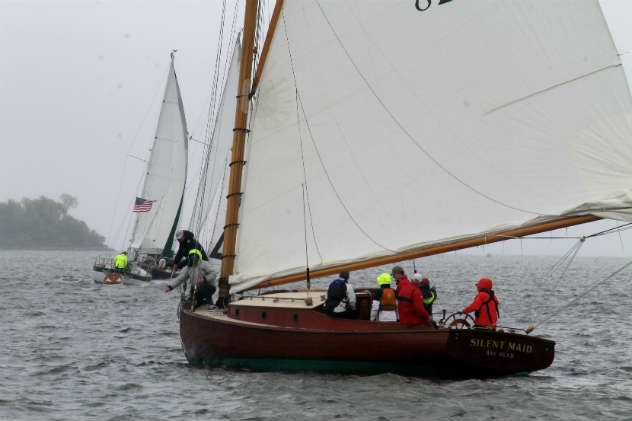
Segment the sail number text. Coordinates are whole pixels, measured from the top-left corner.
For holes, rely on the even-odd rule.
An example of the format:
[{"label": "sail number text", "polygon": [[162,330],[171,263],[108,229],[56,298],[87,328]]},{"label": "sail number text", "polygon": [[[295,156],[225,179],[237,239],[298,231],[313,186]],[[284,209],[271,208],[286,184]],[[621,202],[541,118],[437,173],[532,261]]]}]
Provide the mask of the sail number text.
[{"label": "sail number text", "polygon": [[[424,11],[430,8],[432,4],[432,0],[416,0],[415,3],[415,8],[420,11]],[[439,0],[437,5],[441,5],[445,3],[451,2],[453,0]]]}]

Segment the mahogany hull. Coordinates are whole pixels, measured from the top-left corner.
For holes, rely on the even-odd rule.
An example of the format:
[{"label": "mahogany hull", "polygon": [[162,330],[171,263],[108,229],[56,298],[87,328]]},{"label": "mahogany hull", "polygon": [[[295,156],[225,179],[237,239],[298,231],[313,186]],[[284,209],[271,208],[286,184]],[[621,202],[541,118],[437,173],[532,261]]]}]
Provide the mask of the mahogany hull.
[{"label": "mahogany hull", "polygon": [[308,310],[301,314],[295,326],[289,326],[285,323],[267,324],[238,319],[218,312],[193,312],[180,307],[180,332],[186,358],[193,365],[221,366],[262,370],[306,370],[353,373],[369,373],[392,372],[410,375],[457,378],[462,377],[490,377],[530,372],[548,367],[553,362],[554,342],[532,336],[478,329],[464,330],[434,329],[402,326],[396,323],[385,323],[356,320],[333,319],[315,310]]}]

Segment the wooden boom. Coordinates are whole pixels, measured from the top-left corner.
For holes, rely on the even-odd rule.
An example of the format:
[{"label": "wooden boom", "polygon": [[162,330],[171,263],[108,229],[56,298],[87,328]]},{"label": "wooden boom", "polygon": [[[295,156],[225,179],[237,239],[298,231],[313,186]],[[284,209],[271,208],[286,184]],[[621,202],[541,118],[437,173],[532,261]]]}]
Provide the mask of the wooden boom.
[{"label": "wooden boom", "polygon": [[[540,224],[494,234],[486,235],[466,240],[458,241],[453,243],[434,246],[406,252],[399,254],[380,257],[364,261],[335,266],[310,272],[310,279],[335,274],[344,269],[353,271],[411,259],[473,247],[538,233],[595,221],[603,218],[591,215],[564,218]],[[274,279],[263,281],[247,290],[281,285],[306,279],[306,272],[296,274]]]}]

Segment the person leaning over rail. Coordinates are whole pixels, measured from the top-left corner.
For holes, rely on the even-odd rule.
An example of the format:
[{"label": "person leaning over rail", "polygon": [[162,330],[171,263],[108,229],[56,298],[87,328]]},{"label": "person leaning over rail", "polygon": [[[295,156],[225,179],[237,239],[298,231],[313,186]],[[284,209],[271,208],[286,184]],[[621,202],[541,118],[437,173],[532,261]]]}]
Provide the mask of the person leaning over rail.
[{"label": "person leaning over rail", "polygon": [[397,310],[395,293],[391,286],[391,276],[387,273],[383,273],[377,277],[377,281],[380,288],[373,297],[371,313],[371,320],[376,321],[397,321]]},{"label": "person leaning over rail", "polygon": [[184,230],[177,231],[175,236],[179,243],[179,247],[175,257],[172,269],[172,273],[186,265],[189,252],[194,249],[199,251],[201,254],[201,260],[208,261],[208,258],[201,244],[194,238],[194,234],[190,231]]},{"label": "person leaning over rail", "polygon": [[[194,298],[196,307],[207,303],[211,309],[212,301],[212,297],[217,288],[217,274],[213,269],[209,262],[202,260],[202,254],[198,249],[194,249],[189,252],[187,265],[176,278],[166,286],[165,292],[170,292],[182,283],[185,283],[185,301]],[[188,281],[188,285],[184,282]]]},{"label": "person leaning over rail", "polygon": [[324,307],[327,314],[334,317],[347,318],[354,318],[356,311],[356,296],[353,287],[348,283],[349,275],[349,270],[342,270],[339,275],[339,278],[331,282],[328,288],[326,301]]},{"label": "person leaning over rail", "polygon": [[497,324],[497,320],[499,316],[499,302],[492,288],[492,279],[481,278],[476,285],[478,292],[472,304],[462,310],[462,313],[468,313],[475,312],[475,326],[496,329]]},{"label": "person leaning over rail", "polygon": [[397,279],[397,289],[396,293],[398,314],[400,323],[406,325],[424,325],[430,327],[434,326],[427,311],[425,309],[421,292],[406,276],[402,267],[398,266],[394,266],[392,270],[392,276]]}]

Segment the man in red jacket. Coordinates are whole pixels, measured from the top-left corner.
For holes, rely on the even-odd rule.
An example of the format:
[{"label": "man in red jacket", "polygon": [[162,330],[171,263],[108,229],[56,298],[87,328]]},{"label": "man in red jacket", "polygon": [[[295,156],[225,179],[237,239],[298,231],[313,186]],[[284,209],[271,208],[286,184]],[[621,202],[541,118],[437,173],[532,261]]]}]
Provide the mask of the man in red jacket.
[{"label": "man in red jacket", "polygon": [[424,307],[424,302],[420,290],[409,281],[400,265],[392,268],[392,275],[397,281],[397,286],[396,297],[398,301],[398,307],[399,323],[406,325],[415,325],[422,324],[429,327],[433,327],[428,314]]},{"label": "man in red jacket", "polygon": [[476,285],[478,292],[473,303],[461,311],[465,313],[475,312],[475,325],[478,326],[496,329],[497,321],[499,314],[499,301],[495,296],[494,292],[492,289],[492,280],[483,277]]}]

